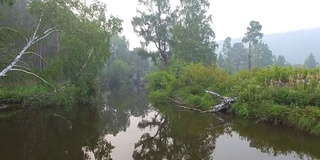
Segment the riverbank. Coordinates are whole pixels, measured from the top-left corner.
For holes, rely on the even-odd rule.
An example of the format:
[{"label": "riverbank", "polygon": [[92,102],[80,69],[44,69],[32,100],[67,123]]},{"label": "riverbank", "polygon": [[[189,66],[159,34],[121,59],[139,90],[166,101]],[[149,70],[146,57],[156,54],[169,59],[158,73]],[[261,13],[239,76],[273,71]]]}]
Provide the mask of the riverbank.
[{"label": "riverbank", "polygon": [[278,125],[283,125],[292,127],[311,134],[320,135],[320,69],[315,69],[311,70],[298,68],[286,67],[272,67],[264,69],[255,69],[251,72],[247,71],[243,71],[235,75],[230,75],[219,68],[212,66],[206,67],[200,64],[178,64],[166,70],[156,71],[149,74],[148,79],[148,88],[150,92],[149,97],[154,104],[165,103],[172,103],[172,99],[179,101],[180,105],[201,110],[208,110],[210,107],[219,103],[219,99],[203,92],[206,90],[212,90],[224,96],[232,97],[236,97],[237,101],[232,105],[231,109],[232,113],[248,118],[252,118],[261,121],[266,121]]},{"label": "riverbank", "polygon": [[[0,90],[0,102],[1,106],[0,111],[8,110],[21,109],[26,109],[36,107],[41,107],[60,106],[67,107],[71,105],[75,102],[74,100],[74,96],[75,92],[73,90],[72,92],[72,87],[68,88],[64,90],[60,90],[55,92],[50,88],[46,86],[40,85],[34,85],[16,86],[10,85],[12,86],[5,87],[1,87]],[[15,106],[19,106],[18,108]]]}]

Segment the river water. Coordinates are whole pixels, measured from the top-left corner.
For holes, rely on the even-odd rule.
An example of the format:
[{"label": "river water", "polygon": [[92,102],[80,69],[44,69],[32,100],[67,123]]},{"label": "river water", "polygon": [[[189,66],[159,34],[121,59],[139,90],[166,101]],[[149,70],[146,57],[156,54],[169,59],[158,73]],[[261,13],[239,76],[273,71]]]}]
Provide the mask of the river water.
[{"label": "river water", "polygon": [[320,136],[313,136],[282,126],[275,126],[231,116],[206,114],[189,111],[181,110],[171,106],[163,106],[151,107],[144,93],[138,92],[127,93],[122,95],[101,94],[102,97],[96,105],[88,106],[80,106],[66,111],[62,109],[37,109],[15,114],[12,118],[1,118],[0,123],[0,160],[79,160],[84,159],[93,160],[98,159],[129,160],[133,159],[140,160],[160,160],[164,159],[173,160],[260,160],[305,160],[320,159]]}]

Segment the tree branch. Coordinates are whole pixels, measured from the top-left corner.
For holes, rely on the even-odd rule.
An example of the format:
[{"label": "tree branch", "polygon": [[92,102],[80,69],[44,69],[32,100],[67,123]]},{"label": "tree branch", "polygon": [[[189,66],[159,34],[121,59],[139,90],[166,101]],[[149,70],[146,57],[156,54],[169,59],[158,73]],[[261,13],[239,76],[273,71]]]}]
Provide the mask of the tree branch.
[{"label": "tree branch", "polygon": [[26,42],[28,42],[28,38],[23,34],[17,30],[7,27],[0,27],[0,30],[5,29],[15,32],[19,33],[21,35],[25,38]]},{"label": "tree branch", "polygon": [[80,72],[84,69],[89,61],[92,54],[94,50],[94,48],[92,48],[88,56],[87,60],[80,70]]},{"label": "tree branch", "polygon": [[27,67],[26,67],[19,65],[16,64],[15,67],[19,67],[30,71],[31,70]]},{"label": "tree branch", "polygon": [[38,78],[50,86],[54,89],[54,92],[56,92],[56,88],[53,86],[48,82],[41,77],[36,74],[35,73],[24,70],[22,69],[12,68],[9,70],[14,71],[18,71],[23,72],[27,74],[32,75]]},{"label": "tree branch", "polygon": [[44,57],[39,54],[35,52],[25,52],[25,54],[32,54],[36,55],[46,62],[47,64],[48,62],[43,58]]},{"label": "tree branch", "polygon": [[52,33],[56,31],[57,31],[57,27],[52,27],[54,28],[51,28],[45,31],[43,36],[39,37],[38,36],[34,37],[32,45],[33,44],[34,44],[41,40],[45,38]]}]

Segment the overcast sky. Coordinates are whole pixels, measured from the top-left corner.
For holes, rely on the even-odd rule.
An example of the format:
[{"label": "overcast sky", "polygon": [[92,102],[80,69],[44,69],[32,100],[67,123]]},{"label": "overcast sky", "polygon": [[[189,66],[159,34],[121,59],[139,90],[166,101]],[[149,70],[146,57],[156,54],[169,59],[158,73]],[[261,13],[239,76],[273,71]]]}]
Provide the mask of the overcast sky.
[{"label": "overcast sky", "polygon": [[[242,37],[246,31],[246,28],[251,20],[259,21],[262,26],[263,26],[262,31],[264,34],[268,34],[312,28],[320,27],[320,0],[209,0],[210,4],[209,12],[213,17],[212,27],[216,35],[216,40],[222,40],[229,36],[233,38]],[[131,20],[136,14],[136,9],[138,5],[138,0],[104,0],[108,6],[108,12],[120,18],[124,21],[123,26],[124,29],[122,33],[130,42],[130,48],[139,47],[140,45],[139,39],[133,31]],[[171,0],[173,4],[177,4],[178,0]]]}]

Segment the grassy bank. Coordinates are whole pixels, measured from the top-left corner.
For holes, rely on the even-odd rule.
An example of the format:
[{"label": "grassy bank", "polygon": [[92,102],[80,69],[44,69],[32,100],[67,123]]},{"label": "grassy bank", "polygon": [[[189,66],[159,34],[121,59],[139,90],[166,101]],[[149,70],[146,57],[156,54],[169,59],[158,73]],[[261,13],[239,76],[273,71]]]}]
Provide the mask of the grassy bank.
[{"label": "grassy bank", "polygon": [[232,110],[236,113],[243,116],[253,118],[278,124],[282,124],[294,127],[294,128],[314,134],[320,135],[320,70],[318,69],[311,70],[305,69],[296,69],[289,67],[285,68],[275,67],[264,69],[257,69],[251,72],[246,71],[242,72],[235,76],[234,81],[237,84],[233,87],[236,91],[238,99],[237,103],[233,106]]},{"label": "grassy bank", "polygon": [[67,107],[74,103],[74,92],[71,87],[63,91],[61,91],[53,92],[52,88],[47,87],[49,86],[37,85],[29,85],[25,86],[17,86],[1,87],[0,90],[0,104],[4,105],[7,104],[14,107],[12,107],[12,109],[16,108],[14,106],[19,106],[20,108],[24,108],[50,106],[62,106]]},{"label": "grassy bank", "polygon": [[297,69],[289,67],[279,68],[281,67],[274,67],[263,69],[255,69],[250,72],[246,70],[235,75],[229,75],[222,70],[214,66],[210,66],[206,67],[200,64],[189,64],[177,63],[166,70],[156,71],[149,74],[148,79],[148,88],[150,92],[149,98],[154,104],[171,102],[172,99],[179,101],[179,105],[205,110],[218,103],[218,99],[205,93],[204,90],[212,90],[219,93],[224,96],[237,97],[237,101],[232,108],[233,113],[249,118],[254,118],[260,121],[267,121],[271,123],[285,125],[314,134],[320,135],[320,69],[311,70],[305,69]]}]

